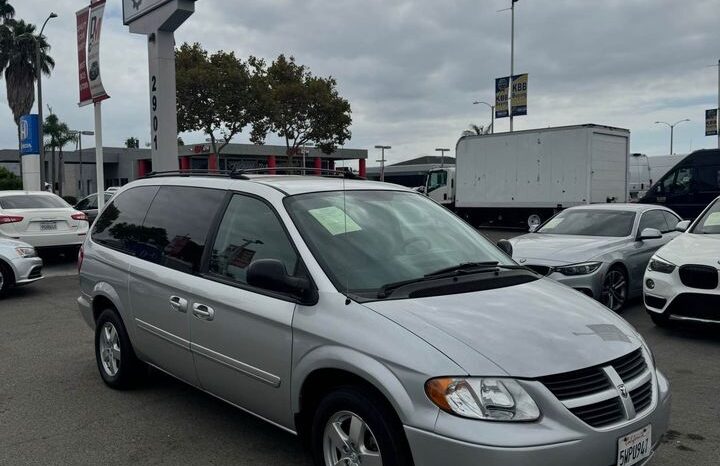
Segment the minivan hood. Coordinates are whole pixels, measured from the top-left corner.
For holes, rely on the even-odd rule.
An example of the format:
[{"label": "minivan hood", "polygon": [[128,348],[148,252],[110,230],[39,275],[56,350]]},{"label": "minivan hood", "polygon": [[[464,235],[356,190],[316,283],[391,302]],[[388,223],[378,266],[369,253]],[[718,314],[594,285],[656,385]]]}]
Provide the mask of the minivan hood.
[{"label": "minivan hood", "polygon": [[364,304],[416,334],[441,351],[474,376],[489,376],[508,375],[514,377],[532,378],[576,370],[604,363],[625,355],[638,348],[642,344],[633,328],[621,318],[594,300],[549,279],[542,280],[506,288],[459,294],[421,298],[371,302]]},{"label": "minivan hood", "polygon": [[544,263],[555,264],[564,264],[577,263],[589,260],[627,242],[627,238],[621,237],[600,237],[573,235],[535,234],[531,233],[514,238],[510,240],[513,247],[513,258],[521,262],[532,263],[532,259],[538,259]]},{"label": "minivan hood", "polygon": [[658,256],[679,266],[689,264],[694,264],[703,265],[720,268],[720,235],[714,234],[699,234],[685,233],[675,238],[656,253]]}]

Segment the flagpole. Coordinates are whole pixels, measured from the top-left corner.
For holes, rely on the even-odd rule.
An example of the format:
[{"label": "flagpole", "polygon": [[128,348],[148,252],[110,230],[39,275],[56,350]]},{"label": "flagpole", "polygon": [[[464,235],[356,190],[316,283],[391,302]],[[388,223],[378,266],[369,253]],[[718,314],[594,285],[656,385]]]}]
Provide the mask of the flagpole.
[{"label": "flagpole", "polygon": [[102,113],[101,109],[102,101],[97,101],[94,105],[96,158],[96,182],[98,202],[98,211],[102,210],[105,204],[104,167],[103,145],[102,138]]}]

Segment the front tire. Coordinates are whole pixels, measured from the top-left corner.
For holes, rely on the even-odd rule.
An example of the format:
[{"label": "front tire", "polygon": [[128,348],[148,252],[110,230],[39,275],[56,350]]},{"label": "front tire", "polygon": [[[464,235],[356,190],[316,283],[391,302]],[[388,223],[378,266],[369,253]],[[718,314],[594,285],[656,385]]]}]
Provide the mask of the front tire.
[{"label": "front tire", "polygon": [[4,264],[0,261],[0,297],[9,289],[12,284],[14,276],[13,272]]},{"label": "front tire", "polygon": [[352,386],[337,388],[323,399],[316,409],[311,431],[311,447],[315,466],[333,466],[337,464],[356,464],[376,466],[412,466],[412,460],[402,426],[396,415],[383,399],[367,390]]},{"label": "front tire", "polygon": [[138,360],[134,352],[124,325],[116,311],[111,309],[106,309],[100,315],[96,323],[95,340],[95,351],[97,364],[101,377],[106,385],[114,389],[127,389],[136,385],[139,380],[144,364]]},{"label": "front tire", "polygon": [[625,306],[628,299],[629,287],[627,274],[623,268],[619,266],[612,266],[604,276],[600,300],[600,302],[610,309],[615,312],[620,312]]}]

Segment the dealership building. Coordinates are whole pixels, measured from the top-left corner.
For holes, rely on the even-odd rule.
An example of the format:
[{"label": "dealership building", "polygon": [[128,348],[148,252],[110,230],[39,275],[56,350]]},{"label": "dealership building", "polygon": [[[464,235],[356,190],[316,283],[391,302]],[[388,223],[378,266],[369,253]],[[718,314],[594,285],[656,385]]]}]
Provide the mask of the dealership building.
[{"label": "dealership building", "polygon": [[[285,146],[242,144],[228,144],[221,152],[220,157],[214,154],[209,144],[179,146],[179,168],[183,170],[221,170],[267,168],[271,174],[277,169],[288,166],[289,158],[285,155],[287,150]],[[103,149],[105,183],[105,187],[122,186],[151,172],[153,168],[150,149],[132,149],[107,147]],[[96,191],[95,149],[91,148],[81,151],[64,151],[62,163],[63,195],[68,196],[80,197]],[[355,149],[339,149],[331,154],[325,154],[317,148],[310,148],[305,158],[305,166],[309,173],[319,173],[323,169],[335,169],[344,166],[344,162],[358,161],[359,175],[366,176],[367,150]],[[0,165],[14,173],[20,175],[18,150],[0,150]],[[50,180],[52,169],[50,165],[51,153],[46,151],[45,171],[46,180]],[[302,166],[303,155],[293,156],[293,166]],[[56,152],[56,161],[60,157]]]}]

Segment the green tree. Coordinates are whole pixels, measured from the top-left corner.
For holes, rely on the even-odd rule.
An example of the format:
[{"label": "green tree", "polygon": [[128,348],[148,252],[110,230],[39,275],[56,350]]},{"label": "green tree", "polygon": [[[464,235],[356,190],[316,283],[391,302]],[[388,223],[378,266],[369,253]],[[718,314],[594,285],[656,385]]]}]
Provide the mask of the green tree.
[{"label": "green tree", "polygon": [[140,143],[139,139],[134,137],[131,137],[125,140],[125,147],[131,149],[137,149],[140,147]]},{"label": "green tree", "polygon": [[5,190],[18,190],[22,189],[22,180],[17,176],[13,173],[3,167],[0,167],[0,191]]},{"label": "green tree", "polygon": [[469,129],[469,131],[476,135],[483,135],[485,130],[484,130],[483,126],[475,125],[477,124],[470,124]]},{"label": "green tree", "polygon": [[[18,144],[20,140],[19,120],[21,116],[28,114],[31,110],[35,101],[36,61],[36,55],[39,47],[42,57],[40,66],[43,73],[49,76],[55,64],[53,59],[48,55],[50,47],[44,36],[40,36],[35,33],[36,27],[21,20],[17,21],[4,19],[4,23],[0,28],[0,72],[4,72],[6,83],[8,105],[12,111],[15,122],[18,127]],[[5,8],[4,18],[11,14],[7,1],[0,3],[0,7]]]},{"label": "green tree", "polygon": [[15,11],[12,5],[9,4],[8,0],[0,0],[0,19],[4,24],[13,19],[15,15]]},{"label": "green tree", "polygon": [[256,66],[255,74],[261,76],[262,90],[259,94],[262,98],[261,102],[261,118],[254,120],[253,142],[263,143],[268,132],[273,133],[284,139],[287,147],[287,154],[292,165],[292,157],[300,153],[300,148],[312,143],[328,155],[351,138],[350,126],[352,122],[350,103],[338,94],[336,81],[333,77],[323,78],[313,76],[308,68],[295,62],[294,58],[280,55],[266,70],[262,62],[253,62]]},{"label": "green tree", "polygon": [[[77,133],[71,131],[67,124],[63,122],[51,111],[44,123],[43,130],[45,137],[45,147],[51,151],[51,178],[53,182],[53,190],[57,183],[58,194],[62,197],[63,193],[64,170],[63,149],[69,143],[77,141]],[[59,154],[59,158],[56,171],[56,149]]]},{"label": "green tree", "polygon": [[176,52],[178,125],[178,131],[201,131],[209,137],[213,153],[219,157],[222,151],[236,135],[240,133],[254,118],[254,111],[257,99],[253,91],[254,87],[248,65],[238,58],[231,52],[219,51],[211,55],[197,43],[190,45],[185,42]]},{"label": "green tree", "polygon": [[185,145],[184,140],[183,141],[182,137],[178,136],[177,141],[177,145],[180,147]]}]

